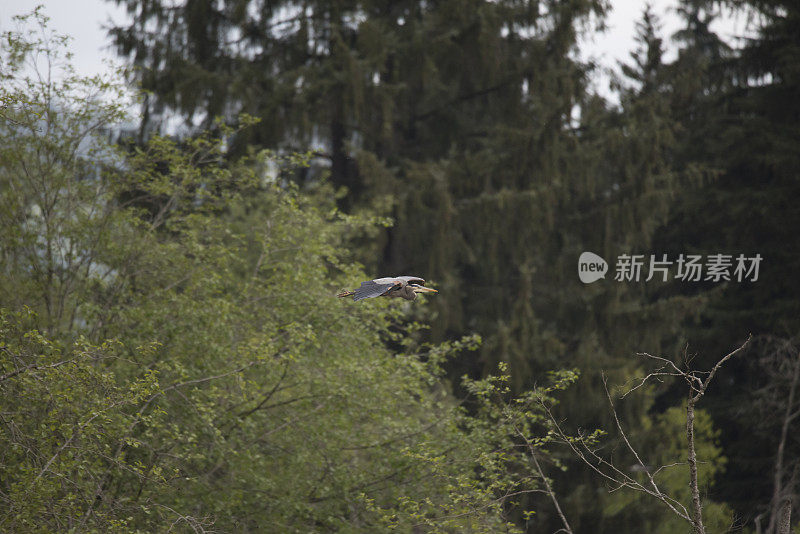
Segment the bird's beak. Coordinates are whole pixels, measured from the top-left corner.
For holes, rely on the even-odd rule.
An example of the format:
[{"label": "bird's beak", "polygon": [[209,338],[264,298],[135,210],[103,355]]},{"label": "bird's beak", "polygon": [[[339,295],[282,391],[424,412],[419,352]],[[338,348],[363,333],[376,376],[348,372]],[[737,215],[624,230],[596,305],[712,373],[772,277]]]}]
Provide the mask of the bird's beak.
[{"label": "bird's beak", "polygon": [[420,286],[415,288],[416,292],[421,292],[438,293],[438,291],[434,289],[425,287],[424,286]]}]

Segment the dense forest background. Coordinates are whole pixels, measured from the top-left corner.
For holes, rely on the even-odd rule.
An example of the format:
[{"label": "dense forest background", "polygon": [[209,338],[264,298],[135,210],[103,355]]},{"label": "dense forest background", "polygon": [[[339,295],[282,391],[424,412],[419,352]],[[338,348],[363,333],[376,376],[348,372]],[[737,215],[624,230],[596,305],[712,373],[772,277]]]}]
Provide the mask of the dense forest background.
[{"label": "dense forest background", "polygon": [[[273,532],[779,532],[784,501],[800,502],[800,80],[800,7],[778,0],[676,0],[683,26],[674,36],[662,34],[658,13],[643,4],[635,48],[617,76],[612,100],[592,90],[600,69],[577,58],[581,37],[601,30],[608,3],[590,0],[296,1],[234,0],[113,0],[127,9],[129,21],[108,31],[126,69],[86,79],[71,71],[67,40],[49,30],[43,10],[17,19],[0,48],[0,427],[0,530],[12,532],[164,531]],[[412,303],[336,300],[336,293],[369,278],[399,274],[421,275],[440,292]],[[720,10],[734,10],[749,21],[749,37],[726,43],[710,29]],[[578,257],[591,250],[610,263],[605,279],[586,285],[578,277]],[[618,257],[643,255],[639,280],[616,280]],[[700,279],[680,279],[678,258],[703,257]],[[730,261],[727,277],[708,276],[710,258],[722,254]],[[735,272],[738,255],[762,260],[742,281]],[[665,255],[672,263],[666,280],[648,269]],[[700,476],[694,495],[691,479],[695,452]],[[670,38],[679,50],[674,60],[664,60]],[[744,345],[711,375],[714,364]],[[687,441],[687,413],[693,423],[693,440]],[[695,412],[692,399],[707,378]]]}]

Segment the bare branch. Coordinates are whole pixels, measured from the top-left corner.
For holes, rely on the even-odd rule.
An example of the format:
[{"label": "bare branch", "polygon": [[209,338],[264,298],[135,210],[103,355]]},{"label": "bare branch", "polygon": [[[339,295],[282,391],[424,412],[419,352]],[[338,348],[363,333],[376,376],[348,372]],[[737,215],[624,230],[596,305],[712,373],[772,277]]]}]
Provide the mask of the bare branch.
[{"label": "bare branch", "polygon": [[515,425],[514,428],[517,433],[524,441],[529,451],[535,467],[545,487],[546,493],[549,495],[560,518],[564,528],[559,530],[567,533],[568,534],[573,534],[573,531],[570,526],[565,515],[560,506],[554,491],[538,460],[536,451],[533,445],[524,433],[518,428]]},{"label": "bare branch", "polygon": [[[642,378],[636,379],[637,383],[622,395],[622,399],[652,381],[660,382],[666,377],[681,378],[686,382],[689,392],[687,403],[687,418],[686,423],[688,463],[690,474],[690,486],[692,498],[692,511],[691,515],[684,505],[661,490],[656,483],[655,476],[663,469],[683,464],[683,461],[657,467],[654,471],[648,467],[630,441],[618,416],[607,382],[607,377],[603,373],[603,384],[617,430],[628,451],[633,455],[639,468],[644,472],[648,480],[648,486],[643,485],[615,465],[613,459],[606,459],[580,434],[577,439],[567,436],[545,402],[541,402],[555,433],[581,461],[612,485],[610,492],[625,488],[648,494],[665,504],[673,513],[690,523],[697,534],[705,534],[702,518],[702,505],[700,497],[694,436],[694,415],[695,405],[705,393],[715,375],[726,362],[745,348],[752,337],[748,336],[747,340],[740,346],[717,361],[709,372],[700,372],[689,369],[690,359],[685,356],[686,370],[680,368],[669,359],[647,353],[641,353],[637,355],[659,362],[659,367]],[[706,375],[704,379],[697,375]],[[787,418],[793,414],[787,413]]]},{"label": "bare branch", "polygon": [[[655,485],[653,489],[644,486],[609,461],[599,455],[596,451],[591,448],[584,437],[572,438],[567,436],[553,415],[549,407],[543,401],[541,404],[547,414],[556,434],[572,451],[582,462],[599,475],[614,486],[608,492],[613,492],[621,488],[625,488],[646,494],[663,502],[674,514],[691,523],[691,519],[685,507],[678,501],[663,492]],[[576,442],[583,448],[581,449],[576,446]]]},{"label": "bare branch", "polygon": [[34,370],[41,370],[57,368],[63,365],[76,361],[79,358],[74,358],[66,360],[47,365],[31,364],[17,369],[0,376],[0,382],[4,381],[20,374],[27,371]]},{"label": "bare branch", "polygon": [[605,391],[617,428],[621,436],[627,447],[635,457],[639,465],[647,476],[653,489],[658,493],[662,493],[659,489],[652,475],[644,463],[635,449],[631,444],[620,422],[610,394],[607,385],[607,376],[603,373],[602,377]]},{"label": "bare branch", "polygon": [[742,345],[719,360],[713,368],[703,384],[703,392],[707,388],[714,376],[721,366],[725,363],[732,357],[743,350],[751,340],[753,334],[749,334],[746,340]]}]

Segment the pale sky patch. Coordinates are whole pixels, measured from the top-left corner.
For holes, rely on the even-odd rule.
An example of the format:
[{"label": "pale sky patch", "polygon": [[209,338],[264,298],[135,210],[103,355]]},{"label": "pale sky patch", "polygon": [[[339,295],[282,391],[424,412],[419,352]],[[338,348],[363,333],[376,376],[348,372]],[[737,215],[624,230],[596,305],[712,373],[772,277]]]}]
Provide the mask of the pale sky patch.
[{"label": "pale sky patch", "polygon": [[[12,28],[11,16],[29,12],[38,4],[45,5],[44,13],[51,18],[50,24],[54,31],[72,36],[75,66],[79,73],[89,75],[107,71],[103,60],[117,60],[107,35],[107,29],[114,22],[120,23],[128,17],[123,9],[110,2],[99,0],[0,0],[0,31],[5,31]],[[604,68],[617,70],[619,61],[629,62],[629,52],[634,49],[635,24],[641,17],[645,4],[642,0],[612,0],[612,10],[606,20],[608,30],[581,42],[581,58],[593,58]],[[675,48],[671,43],[670,37],[682,25],[674,8],[675,0],[653,0],[653,6],[662,23],[661,34],[668,49],[666,59],[675,58]],[[744,34],[745,22],[742,17],[727,16],[717,21],[713,27],[722,37],[730,42],[737,36]],[[610,95],[608,85],[610,78],[606,75],[600,75],[595,82],[595,87],[601,94]]]}]

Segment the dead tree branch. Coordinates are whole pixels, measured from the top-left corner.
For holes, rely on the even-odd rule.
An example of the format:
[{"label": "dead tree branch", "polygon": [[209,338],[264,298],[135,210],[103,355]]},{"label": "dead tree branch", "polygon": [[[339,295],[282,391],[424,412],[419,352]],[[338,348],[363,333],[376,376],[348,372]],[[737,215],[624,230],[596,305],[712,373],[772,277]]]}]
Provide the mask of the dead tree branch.
[{"label": "dead tree branch", "polygon": [[[659,367],[640,380],[620,398],[624,399],[629,394],[653,381],[661,381],[667,377],[683,379],[688,389],[686,417],[687,462],[689,469],[689,482],[691,493],[691,503],[688,507],[666,493],[658,486],[655,475],[668,466],[661,466],[654,470],[647,465],[628,437],[620,420],[607,384],[607,377],[603,375],[604,387],[616,428],[626,448],[636,460],[636,468],[645,474],[647,479],[646,483],[640,482],[622,470],[610,460],[602,456],[596,444],[598,433],[587,436],[581,434],[576,438],[568,436],[552,413],[549,406],[542,402],[554,433],[562,440],[579,459],[611,485],[610,492],[625,488],[646,494],[661,502],[679,517],[690,523],[695,534],[705,534],[697,466],[698,461],[695,443],[695,407],[705,394],[711,382],[723,365],[745,348],[752,337],[748,336],[747,340],[740,346],[718,360],[710,371],[704,372],[693,370],[688,367],[689,360],[685,358],[686,368],[681,368],[669,359],[644,353],[638,355],[659,363]],[[669,466],[679,465],[674,463]]]},{"label": "dead tree branch", "polygon": [[568,534],[573,534],[573,530],[569,524],[567,519],[560,506],[555,493],[538,460],[536,451],[534,446],[522,430],[515,427],[515,430],[525,443],[529,451],[535,467],[545,487],[546,492],[552,501],[559,517],[564,527],[562,530]]}]

